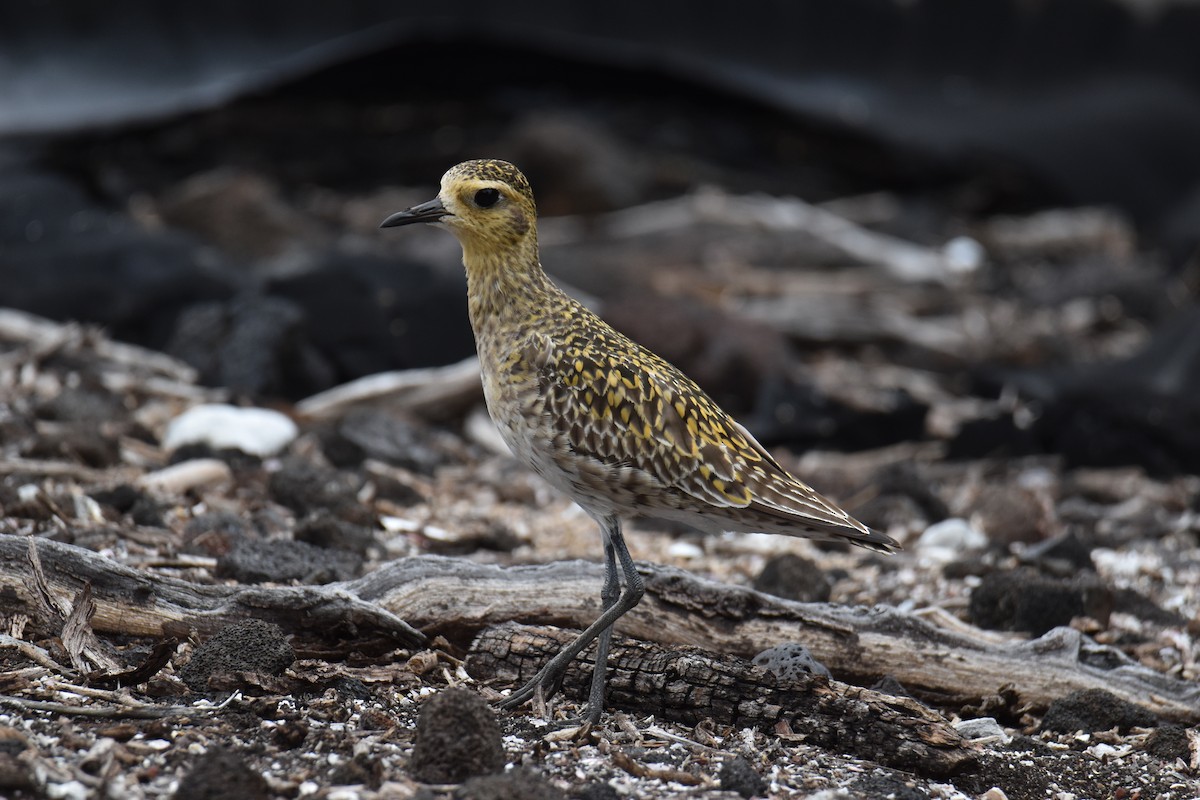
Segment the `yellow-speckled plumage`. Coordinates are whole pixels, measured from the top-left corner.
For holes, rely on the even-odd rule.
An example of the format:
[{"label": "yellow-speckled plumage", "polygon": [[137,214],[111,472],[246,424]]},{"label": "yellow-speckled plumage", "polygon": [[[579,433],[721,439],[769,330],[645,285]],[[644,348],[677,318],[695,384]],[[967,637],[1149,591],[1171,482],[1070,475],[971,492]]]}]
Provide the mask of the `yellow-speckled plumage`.
[{"label": "yellow-speckled plumage", "polygon": [[461,163],[444,174],[438,199],[393,216],[384,226],[435,221],[452,230],[462,245],[468,284],[469,310],[482,367],[487,406],[504,439],[516,455],[600,521],[607,543],[614,535],[623,550],[616,518],[629,512],[678,519],[708,530],[762,531],[844,541],[889,553],[897,546],[890,538],[867,528],[791,475],[745,430],[678,369],[621,334],[553,285],[539,264],[534,196],[525,177],[511,164],[491,159]]}]

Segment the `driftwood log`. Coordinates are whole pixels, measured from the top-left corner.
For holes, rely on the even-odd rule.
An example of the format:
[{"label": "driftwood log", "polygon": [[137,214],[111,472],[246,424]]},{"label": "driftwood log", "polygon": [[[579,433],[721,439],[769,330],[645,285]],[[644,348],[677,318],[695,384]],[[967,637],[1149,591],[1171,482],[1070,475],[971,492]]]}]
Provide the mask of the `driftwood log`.
[{"label": "driftwood log", "polygon": [[[1075,631],[1059,628],[1033,641],[1004,641],[980,632],[948,630],[892,608],[850,608],[827,604],[802,604],[703,579],[675,569],[642,564],[647,596],[616,627],[621,635],[669,646],[692,646],[746,658],[784,642],[801,642],[839,679],[863,684],[890,674],[915,695],[951,705],[978,703],[1012,686],[1022,703],[1035,711],[1075,689],[1102,688],[1151,710],[1163,719],[1192,724],[1200,721],[1200,687],[1140,666],[1115,649],[1101,646]],[[582,629],[597,616],[602,565],[577,561],[507,568],[432,556],[397,560],[355,581],[322,586],[276,587],[203,585],[128,568],[91,551],[47,540],[36,542],[48,586],[69,600],[90,580],[96,611],[91,623],[96,632],[150,637],[176,635],[190,628],[204,635],[232,621],[253,616],[275,622],[289,633],[391,640],[398,646],[413,646],[438,633],[465,645],[481,630],[511,621]],[[29,537],[0,534],[0,601],[7,612],[39,617],[39,601],[29,579]]]},{"label": "driftwood log", "polygon": [[[614,636],[608,681],[609,705],[693,726],[708,718],[738,727],[752,727],[801,737],[804,742],[929,777],[943,777],[959,773],[976,764],[977,752],[942,716],[914,700],[847,685],[816,675],[800,675],[781,681],[765,669],[738,657],[718,655],[695,648],[666,648],[661,645]],[[495,680],[518,685],[528,680],[575,635],[560,628],[508,625],[484,630],[475,640],[467,660],[468,672],[478,680]],[[563,691],[579,700],[588,697],[594,645],[569,667],[563,679]]]},{"label": "driftwood log", "polygon": [[[287,587],[232,586],[201,584],[130,568],[92,551],[54,541],[0,533],[0,609],[7,614],[24,614],[36,622],[46,622],[45,604],[38,590],[39,583],[67,606],[85,584],[90,584],[95,610],[90,622],[94,632],[153,638],[197,634],[205,638],[234,621],[257,617],[274,623],[289,633],[319,633],[325,637],[352,636],[386,637],[399,646],[419,646],[426,637],[398,617],[336,585]],[[33,581],[34,559],[40,562],[43,581]],[[30,547],[37,549],[32,559]]]},{"label": "driftwood log", "polygon": [[[670,646],[687,646],[749,658],[766,649],[785,642],[800,642],[839,679],[868,684],[891,674],[913,694],[948,704],[972,704],[997,695],[1005,686],[1014,686],[1021,703],[1036,711],[1046,708],[1052,700],[1076,689],[1103,688],[1166,719],[1189,723],[1200,721],[1200,687],[1141,666],[1114,648],[1103,646],[1072,629],[1058,628],[1035,640],[1005,640],[965,626],[963,632],[947,630],[891,607],[864,608],[787,601],[748,589],[703,579],[677,569],[640,563],[647,590],[643,601],[616,624],[618,634]],[[444,558],[424,557],[397,561],[346,586],[360,597],[375,601],[429,635],[444,634],[453,640],[508,621],[573,628],[585,628],[599,613],[599,588],[603,575],[602,565],[579,561],[506,568]]]}]

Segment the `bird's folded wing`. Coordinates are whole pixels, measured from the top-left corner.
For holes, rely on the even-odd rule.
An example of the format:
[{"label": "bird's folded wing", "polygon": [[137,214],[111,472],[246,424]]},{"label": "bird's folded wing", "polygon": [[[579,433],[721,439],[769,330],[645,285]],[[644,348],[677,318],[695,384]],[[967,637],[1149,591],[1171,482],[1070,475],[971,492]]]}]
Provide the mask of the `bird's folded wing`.
[{"label": "bird's folded wing", "polygon": [[752,507],[769,515],[790,516],[824,527],[862,527],[824,498],[788,474],[744,428],[721,410],[705,393],[672,365],[627,339],[604,335],[602,340],[575,336],[560,344],[545,338],[529,356],[538,369],[540,386],[550,419],[575,452],[605,463],[639,469],[667,489],[680,491],[715,507]]}]

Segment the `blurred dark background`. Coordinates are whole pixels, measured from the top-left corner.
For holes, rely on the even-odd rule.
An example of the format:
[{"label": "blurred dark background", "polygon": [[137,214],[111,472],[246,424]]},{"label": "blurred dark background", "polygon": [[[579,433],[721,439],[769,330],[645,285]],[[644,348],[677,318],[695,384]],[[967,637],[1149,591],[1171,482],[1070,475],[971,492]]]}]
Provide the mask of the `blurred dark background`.
[{"label": "blurred dark background", "polygon": [[[104,325],[117,337],[173,353],[199,367],[204,380],[258,399],[295,399],[369,372],[450,363],[473,353],[457,256],[450,238],[384,235],[374,228],[386,213],[431,196],[444,169],[468,157],[513,159],[530,175],[543,217],[576,219],[578,227],[547,228],[545,264],[551,273],[591,297],[609,320],[676,361],[772,442],[857,448],[928,436],[931,399],[896,379],[864,401],[820,378],[826,360],[897,366],[932,374],[945,392],[990,402],[1016,391],[1026,405],[973,420],[954,433],[955,454],[1061,452],[1082,463],[1138,463],[1158,471],[1199,470],[1200,327],[1194,307],[1200,222],[1200,6],[1165,0],[977,0],[714,3],[486,3],[463,1],[452,5],[343,2],[8,4],[0,7],[0,305]],[[821,251],[705,243],[611,242],[612,213],[702,192],[705,187],[836,205],[848,198],[883,198],[887,213],[859,215],[865,227],[934,249],[954,240],[981,243],[984,266],[953,285],[929,286],[909,310],[920,321],[951,319],[969,339],[972,319],[992,319],[988,345],[933,347],[903,333],[814,336],[745,311],[757,269],[834,276],[859,266]],[[1051,209],[1100,209],[1117,232],[1093,247],[1014,249],[987,233]],[[862,297],[895,295],[896,286],[882,277]],[[756,269],[721,271],[714,262],[740,259]],[[1020,329],[1043,331],[1034,341],[1005,342]],[[997,308],[1015,309],[1011,325],[995,325]],[[745,228],[712,237],[741,243]],[[844,384],[874,380],[842,370]]]}]

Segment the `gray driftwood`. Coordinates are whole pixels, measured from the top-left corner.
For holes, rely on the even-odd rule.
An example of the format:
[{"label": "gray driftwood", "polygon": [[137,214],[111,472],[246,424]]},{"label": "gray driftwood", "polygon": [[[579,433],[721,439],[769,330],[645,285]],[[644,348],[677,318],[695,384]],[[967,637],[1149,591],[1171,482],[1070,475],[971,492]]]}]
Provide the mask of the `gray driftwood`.
[{"label": "gray driftwood", "polygon": [[[956,774],[976,764],[976,752],[941,715],[909,698],[890,695],[812,675],[800,675],[781,681],[765,669],[733,656],[718,655],[695,648],[667,648],[657,644],[615,636],[609,662],[608,702],[611,706],[690,725],[709,719],[740,728],[750,727],[802,737],[805,742],[933,778]],[[573,632],[557,628],[509,625],[485,629],[474,641],[466,665],[473,678],[519,685],[532,678],[539,668],[573,638]],[[563,681],[564,692],[578,699],[586,699],[590,684],[594,645],[569,667]]]},{"label": "gray driftwood", "polygon": [[[1153,671],[1071,629],[1059,628],[1035,640],[1003,641],[965,626],[962,631],[949,631],[891,607],[863,608],[787,601],[744,588],[706,580],[677,569],[640,564],[647,591],[642,603],[618,622],[617,631],[625,636],[671,646],[686,645],[747,658],[783,642],[801,642],[840,679],[870,683],[889,673],[914,694],[952,703],[972,704],[994,697],[1004,686],[1014,686],[1021,702],[1034,710],[1042,710],[1054,699],[1075,689],[1104,688],[1167,719],[1193,723],[1200,721],[1200,686]],[[397,561],[347,586],[361,598],[373,600],[427,633],[457,638],[509,621],[582,628],[598,616],[602,565],[578,561],[505,568],[446,558],[424,557]]]},{"label": "gray driftwood", "polygon": [[[783,642],[801,642],[841,680],[869,683],[889,673],[915,694],[948,703],[977,703],[1012,685],[1021,702],[1036,710],[1074,689],[1104,688],[1167,719],[1194,724],[1200,720],[1200,687],[1143,667],[1071,630],[1059,628],[1033,641],[996,642],[993,637],[943,629],[892,608],[863,609],[824,604],[799,604],[692,576],[679,570],[642,564],[647,590],[644,601],[617,625],[620,634],[669,646],[688,645],[745,658]],[[48,586],[66,598],[74,597],[84,581],[91,581],[96,611],[91,623],[96,632],[140,636],[176,635],[189,627],[204,635],[237,618],[258,617],[278,623],[287,632],[389,640],[399,645],[414,646],[426,635],[442,634],[465,645],[478,631],[510,621],[582,628],[597,616],[602,565],[575,561],[536,566],[506,568],[431,556],[397,560],[362,578],[329,586],[277,587],[203,585],[125,567],[90,551],[42,539],[37,545]],[[31,592],[27,536],[0,535],[0,594],[6,612],[38,617],[40,605]]]},{"label": "gray driftwood", "polygon": [[[205,638],[231,622],[253,617],[275,622],[288,633],[318,633],[327,638],[344,636],[389,638],[398,645],[413,646],[424,644],[425,637],[398,617],[336,585],[288,587],[233,586],[201,584],[126,567],[95,552],[54,541],[0,533],[0,606],[6,614],[20,613],[56,629],[62,623],[46,619],[45,604],[38,590],[39,585],[67,606],[88,582],[96,609],[90,621],[94,632],[156,638],[195,632]],[[43,580],[32,581],[31,541],[35,549]]]}]

